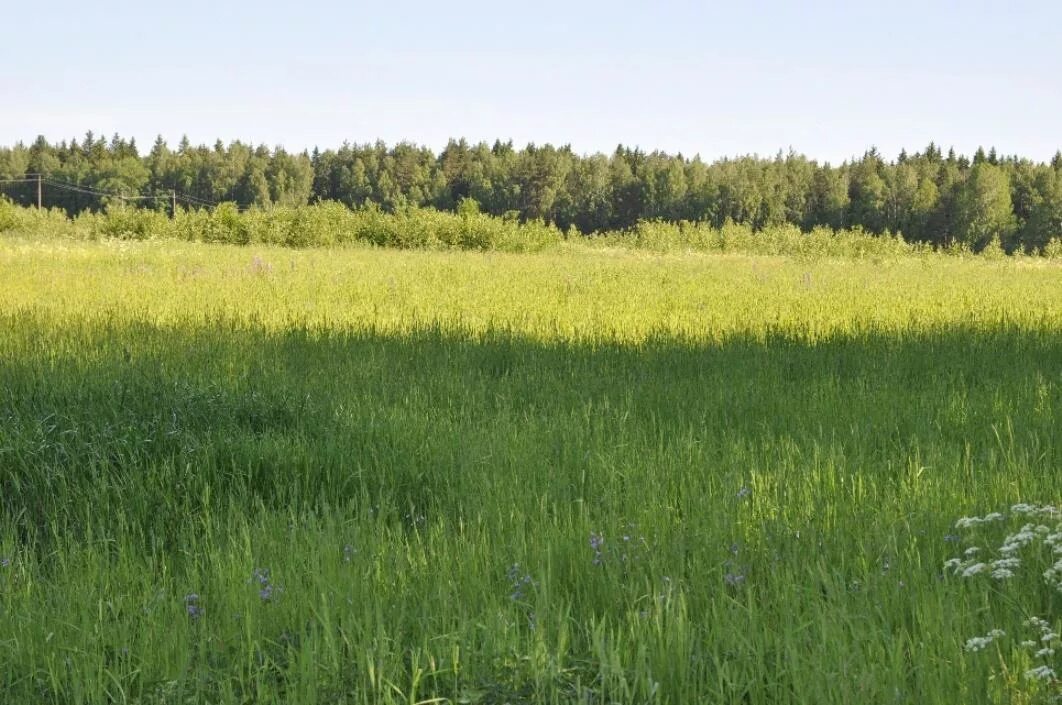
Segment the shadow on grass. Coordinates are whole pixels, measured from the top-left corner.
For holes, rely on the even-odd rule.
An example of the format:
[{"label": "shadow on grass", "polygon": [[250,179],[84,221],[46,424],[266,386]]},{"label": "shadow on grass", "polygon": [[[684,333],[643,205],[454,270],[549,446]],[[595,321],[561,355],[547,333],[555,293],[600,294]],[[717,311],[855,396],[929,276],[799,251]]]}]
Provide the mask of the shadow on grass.
[{"label": "shadow on grass", "polygon": [[502,331],[473,336],[433,329],[403,336],[354,333],[268,332],[224,322],[187,328],[54,322],[42,316],[22,315],[0,318],[6,336],[0,346],[0,503],[28,532],[52,522],[165,526],[207,502],[235,509],[390,503],[415,519],[418,512],[464,512],[483,504],[534,496],[546,503],[623,502],[706,471],[740,482],[751,472],[829,461],[883,481],[905,464],[920,463],[964,480],[962,473],[1023,471],[1014,480],[1058,495],[1062,451],[1058,431],[1062,410],[1062,336],[1054,331],[955,328],[897,335],[868,332],[813,343],[785,336],[704,344],[659,336],[642,345],[545,343]]}]

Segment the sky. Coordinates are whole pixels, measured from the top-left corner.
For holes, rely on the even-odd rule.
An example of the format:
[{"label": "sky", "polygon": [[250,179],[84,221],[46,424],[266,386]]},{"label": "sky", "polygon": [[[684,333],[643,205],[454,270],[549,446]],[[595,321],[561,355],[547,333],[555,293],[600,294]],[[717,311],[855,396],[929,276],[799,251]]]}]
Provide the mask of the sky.
[{"label": "sky", "polygon": [[296,150],[337,147],[344,142],[407,141],[440,149],[451,139],[569,144],[578,153],[612,152],[618,144],[706,158],[793,150],[835,164],[875,147],[886,156],[921,149],[931,141],[970,155],[979,145],[1043,161],[1062,147],[1062,2],[1025,2],[816,2],[621,2],[538,0],[518,3],[454,0],[446,2],[202,1],[163,3],[52,0],[45,4],[12,2],[0,15],[5,30],[0,45],[0,144],[82,137],[86,131],[135,137],[145,152],[158,134],[173,144],[186,134],[194,144],[239,140]]}]

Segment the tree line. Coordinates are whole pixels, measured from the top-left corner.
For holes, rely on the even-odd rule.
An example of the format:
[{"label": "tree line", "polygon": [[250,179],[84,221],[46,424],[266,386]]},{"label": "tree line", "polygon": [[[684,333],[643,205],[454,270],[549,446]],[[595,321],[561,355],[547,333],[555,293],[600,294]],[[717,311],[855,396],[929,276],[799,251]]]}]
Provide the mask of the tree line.
[{"label": "tree line", "polygon": [[[931,144],[920,151],[887,159],[872,147],[859,159],[832,166],[792,152],[771,157],[746,156],[709,161],[619,146],[612,154],[577,155],[569,146],[529,145],[519,150],[510,142],[480,143],[452,140],[438,155],[426,147],[405,143],[344,144],[341,148],[297,153],[239,142],[192,146],[186,137],[173,149],[160,137],[143,156],[134,141],[116,135],[110,140],[89,133],[83,139],[51,143],[44,139],[0,149],[0,180],[15,180],[34,173],[101,191],[134,195],[164,194],[173,190],[200,200],[263,207],[334,201],[356,208],[372,203],[391,213],[418,206],[453,212],[472,201],[484,213],[527,221],[538,220],[583,233],[623,230],[651,220],[703,222],[718,227],[730,221],[760,229],[789,224],[808,230],[819,226],[862,229],[871,233],[901,233],[907,240],[941,246],[964,244],[976,250],[997,242],[1008,250],[1038,251],[1062,232],[1062,152],[1046,163],[979,149],[971,158]],[[73,213],[105,207],[105,199],[92,193],[66,192],[51,203]],[[0,193],[27,204],[33,197],[33,184],[0,183]]]}]

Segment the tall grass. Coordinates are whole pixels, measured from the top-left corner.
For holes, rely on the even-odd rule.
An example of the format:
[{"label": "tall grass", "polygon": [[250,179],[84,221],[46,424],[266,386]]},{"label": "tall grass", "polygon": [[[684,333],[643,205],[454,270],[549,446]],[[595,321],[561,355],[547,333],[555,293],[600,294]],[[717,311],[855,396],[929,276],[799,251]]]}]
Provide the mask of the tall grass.
[{"label": "tall grass", "polygon": [[8,238],[0,249],[0,703],[663,703],[1036,702],[1057,693],[1057,684],[1024,679],[1026,651],[1000,640],[987,654],[965,654],[962,645],[987,625],[1016,631],[1028,608],[1058,626],[1062,596],[1038,580],[1004,584],[994,592],[950,575],[956,518],[1020,502],[1062,499],[1062,270],[1052,261],[906,256],[845,260],[574,251],[522,255],[237,247],[172,242],[80,242]]}]

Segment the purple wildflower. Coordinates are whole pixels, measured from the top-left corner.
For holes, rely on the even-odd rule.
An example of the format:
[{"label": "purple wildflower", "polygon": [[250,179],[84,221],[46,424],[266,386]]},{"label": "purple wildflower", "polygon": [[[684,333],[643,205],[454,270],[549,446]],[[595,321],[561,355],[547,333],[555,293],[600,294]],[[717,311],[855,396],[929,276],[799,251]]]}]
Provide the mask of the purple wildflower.
[{"label": "purple wildflower", "polygon": [[192,593],[185,596],[184,601],[186,612],[189,618],[196,622],[203,614],[204,610],[199,604],[199,594]]},{"label": "purple wildflower", "polygon": [[536,584],[530,574],[524,573],[518,563],[515,563],[508,569],[506,574],[511,586],[510,599],[515,602],[523,601],[527,596],[527,590],[535,588]]},{"label": "purple wildflower", "polygon": [[247,582],[257,582],[259,586],[258,595],[263,602],[271,602],[276,593],[282,590],[282,588],[274,585],[271,580],[271,574],[269,569],[265,568],[257,568],[253,571],[251,579]]},{"label": "purple wildflower", "polygon": [[595,532],[591,532],[589,541],[591,549],[594,552],[593,565],[599,565],[603,563],[603,548],[605,541],[604,536]]}]

